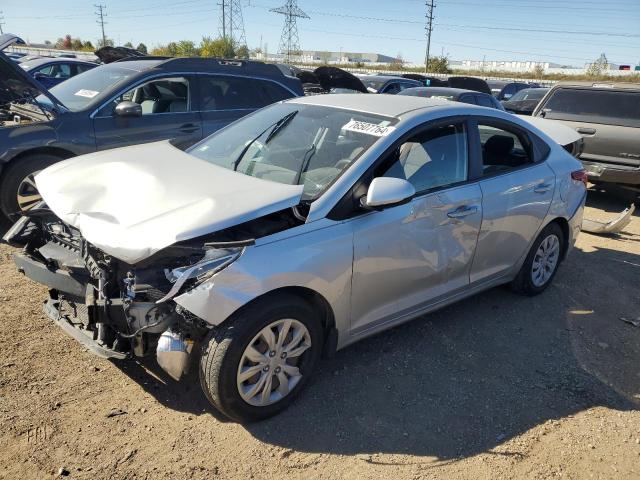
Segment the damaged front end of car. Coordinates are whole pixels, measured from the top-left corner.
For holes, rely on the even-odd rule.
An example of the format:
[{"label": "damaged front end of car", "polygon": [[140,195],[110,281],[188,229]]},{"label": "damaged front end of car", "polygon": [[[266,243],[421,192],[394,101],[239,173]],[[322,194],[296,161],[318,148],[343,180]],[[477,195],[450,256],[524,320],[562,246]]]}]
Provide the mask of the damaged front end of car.
[{"label": "damaged front end of car", "polygon": [[122,359],[155,356],[159,365],[175,380],[179,380],[188,370],[192,351],[197,343],[213,327],[174,302],[172,298],[203,283],[241,257],[246,248],[252,244],[252,240],[237,241],[203,237],[175,244],[162,250],[140,263],[131,265],[107,254],[84,239],[79,230],[61,220],[42,203],[19,219],[3,238],[6,243],[23,249],[13,257],[20,272],[49,288],[49,298],[45,301],[44,310],[48,317],[91,352],[103,358]]}]

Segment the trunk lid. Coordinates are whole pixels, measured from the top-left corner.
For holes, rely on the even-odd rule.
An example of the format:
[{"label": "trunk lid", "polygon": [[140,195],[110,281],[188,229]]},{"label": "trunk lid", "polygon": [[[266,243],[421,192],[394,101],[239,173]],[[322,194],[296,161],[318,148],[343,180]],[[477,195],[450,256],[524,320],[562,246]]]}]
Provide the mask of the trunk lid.
[{"label": "trunk lid", "polygon": [[36,176],[36,184],[48,206],[60,219],[78,229],[86,240],[107,253],[130,264],[134,264],[175,243],[225,229],[299,204],[303,189],[302,185],[285,185],[248,176],[206,162],[179,150],[166,141],[104,151],[66,160],[49,167]]}]

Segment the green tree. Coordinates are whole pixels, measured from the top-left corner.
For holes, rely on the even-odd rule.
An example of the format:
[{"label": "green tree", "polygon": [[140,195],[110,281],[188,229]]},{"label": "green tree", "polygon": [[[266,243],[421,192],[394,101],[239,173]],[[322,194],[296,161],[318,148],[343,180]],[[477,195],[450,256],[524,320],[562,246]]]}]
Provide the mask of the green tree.
[{"label": "green tree", "polygon": [[82,49],[86,51],[94,51],[95,49],[91,41],[88,40],[84,42],[83,45]]},{"label": "green tree", "polygon": [[136,49],[137,50],[142,53],[145,54],[149,53],[148,52],[147,46],[143,43],[139,43]]},{"label": "green tree", "polygon": [[194,42],[189,40],[182,40],[176,43],[176,52],[175,56],[186,57],[190,57],[199,56],[200,53],[198,48],[196,47]]},{"label": "green tree", "polygon": [[212,39],[209,37],[203,37],[199,48],[201,56],[206,57],[229,58],[234,58],[236,54],[236,49],[234,43],[231,39],[220,37],[216,39]]},{"label": "green tree", "polygon": [[606,72],[609,68],[609,63],[605,54],[603,52],[599,58],[589,65],[586,72],[587,76],[597,76],[601,75],[606,74]]},{"label": "green tree", "polygon": [[449,64],[449,60],[447,56],[439,56],[441,57],[435,56],[437,57],[430,57],[426,70],[432,73],[450,73]]},{"label": "green tree", "polygon": [[97,48],[101,48],[105,46],[114,46],[114,42],[113,39],[107,38],[106,38],[104,42],[102,38],[99,38],[96,45],[97,45]]},{"label": "green tree", "polygon": [[127,42],[122,46],[133,49],[134,48],[133,44],[129,41]]},{"label": "green tree", "polygon": [[83,46],[83,42],[79,39],[77,38],[72,40],[71,47],[74,50],[82,50]]},{"label": "green tree", "polygon": [[238,58],[243,59],[247,59],[250,57],[250,53],[248,47],[245,45],[241,45],[236,49],[235,53],[235,57]]}]

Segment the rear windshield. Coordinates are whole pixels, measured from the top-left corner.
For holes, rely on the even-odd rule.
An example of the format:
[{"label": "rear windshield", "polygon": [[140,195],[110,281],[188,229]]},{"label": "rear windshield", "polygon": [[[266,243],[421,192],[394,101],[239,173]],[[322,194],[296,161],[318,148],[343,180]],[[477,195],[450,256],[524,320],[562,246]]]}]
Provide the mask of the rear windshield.
[{"label": "rear windshield", "polygon": [[546,93],[547,93],[548,89],[540,88],[533,89],[525,89],[521,90],[515,94],[510,98],[510,101],[539,100],[542,99]]},{"label": "rear windshield", "polygon": [[561,88],[554,91],[544,105],[542,110],[545,114],[545,118],[572,121],[580,121],[594,123],[635,127],[640,127],[640,92],[631,92],[615,90],[575,89]]}]

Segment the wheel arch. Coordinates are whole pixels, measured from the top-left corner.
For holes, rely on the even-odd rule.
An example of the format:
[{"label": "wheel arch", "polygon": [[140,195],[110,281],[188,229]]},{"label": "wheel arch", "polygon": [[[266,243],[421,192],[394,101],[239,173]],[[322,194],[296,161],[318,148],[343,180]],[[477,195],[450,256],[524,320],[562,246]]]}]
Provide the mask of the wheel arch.
[{"label": "wheel arch", "polygon": [[337,349],[338,332],[336,327],[335,316],[333,309],[327,299],[317,291],[307,287],[299,286],[283,286],[264,293],[252,299],[240,307],[235,311],[223,322],[218,327],[223,326],[228,322],[232,322],[234,316],[245,309],[257,303],[266,301],[284,294],[292,295],[301,299],[309,304],[319,312],[324,336],[323,354],[329,357],[333,355]]},{"label": "wheel arch", "polygon": [[76,154],[66,149],[60,147],[50,146],[43,146],[26,149],[18,153],[12,157],[4,164],[4,168],[6,168],[16,161],[20,159],[34,155],[41,154],[45,154],[54,156],[58,157],[63,160],[76,156]]},{"label": "wheel arch", "polygon": [[569,223],[567,219],[563,217],[555,217],[545,225],[545,227],[553,223],[557,224],[560,228],[564,236],[564,240],[562,248],[561,257],[563,259],[565,258],[569,249],[570,235],[570,228]]}]

